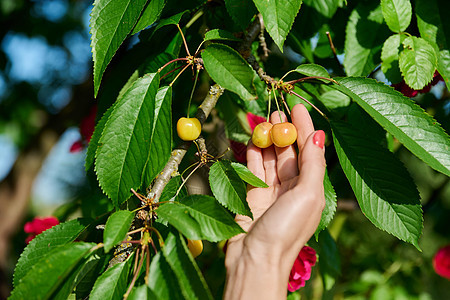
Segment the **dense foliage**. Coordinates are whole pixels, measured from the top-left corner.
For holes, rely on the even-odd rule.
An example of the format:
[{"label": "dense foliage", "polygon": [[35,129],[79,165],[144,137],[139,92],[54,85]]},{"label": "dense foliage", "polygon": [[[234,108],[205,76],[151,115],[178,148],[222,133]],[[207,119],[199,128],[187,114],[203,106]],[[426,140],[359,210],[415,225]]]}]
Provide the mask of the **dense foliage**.
[{"label": "dense foliage", "polygon": [[[318,272],[322,280],[321,296],[332,298],[334,293],[365,297],[369,291],[374,299],[417,296],[422,292],[398,287],[387,280],[400,269],[395,258],[385,274],[372,270],[345,290],[338,285],[352,277],[351,272],[342,275],[339,251],[364,251],[364,239],[381,239],[376,248],[392,246],[398,239],[412,257],[419,254],[424,226],[424,205],[445,197],[443,191],[450,175],[449,101],[450,77],[450,23],[445,21],[450,7],[446,0],[415,0],[350,1],[338,0],[249,1],[95,0],[90,17],[91,43],[93,58],[93,91],[97,104],[96,123],[87,149],[85,166],[88,182],[78,200],[59,211],[63,219],[78,210],[83,217],[64,222],[44,232],[31,241],[20,256],[14,272],[14,288],[10,299],[87,297],[91,299],[184,299],[220,299],[223,288],[223,241],[244,231],[233,220],[235,213],[253,217],[246,200],[246,184],[261,187],[267,186],[246,168],[239,145],[248,141],[251,133],[248,114],[263,116],[278,109],[287,112],[297,103],[304,103],[310,111],[317,129],[326,131],[327,174],[324,179],[326,206],[318,229],[309,244],[318,252]],[[195,115],[204,128],[196,141],[182,141],[176,134],[177,119]],[[443,184],[433,198],[425,196],[419,177],[409,172],[427,172]],[[345,218],[355,218],[361,224],[358,236],[348,237],[340,245],[335,242],[342,230],[344,237],[349,231],[342,228]],[[205,240],[207,258],[197,263],[188,248],[188,240]],[[203,178],[202,193],[196,193],[187,180],[192,176]],[[358,263],[373,270],[378,257],[364,257]],[[347,215],[335,212],[349,207],[352,212]],[[405,89],[420,93],[412,99]],[[313,298],[311,285],[304,293]],[[348,265],[348,252],[341,262]],[[373,224],[367,227],[364,217]]]}]

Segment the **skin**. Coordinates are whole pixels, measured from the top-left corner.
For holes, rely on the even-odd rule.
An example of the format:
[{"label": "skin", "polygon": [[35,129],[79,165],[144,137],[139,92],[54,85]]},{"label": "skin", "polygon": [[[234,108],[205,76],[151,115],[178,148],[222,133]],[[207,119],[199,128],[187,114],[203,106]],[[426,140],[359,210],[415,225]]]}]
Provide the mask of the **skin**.
[{"label": "skin", "polygon": [[[313,143],[314,129],[310,116],[306,109],[301,103],[293,108],[291,116],[298,133],[297,141],[299,153],[298,157],[293,145],[282,148],[272,146],[265,149],[261,149],[249,143],[247,154],[248,168],[257,176],[268,184],[270,188],[257,188],[249,187],[247,199],[254,216],[254,221],[245,216],[237,215],[235,220],[248,233],[238,235],[229,240],[227,250],[225,263],[227,271],[227,278],[224,299],[286,299],[289,274],[295,259],[301,249],[314,233],[319,223],[322,211],[325,205],[323,182],[325,167],[324,150]],[[281,123],[277,112],[271,115],[272,124]]]}]

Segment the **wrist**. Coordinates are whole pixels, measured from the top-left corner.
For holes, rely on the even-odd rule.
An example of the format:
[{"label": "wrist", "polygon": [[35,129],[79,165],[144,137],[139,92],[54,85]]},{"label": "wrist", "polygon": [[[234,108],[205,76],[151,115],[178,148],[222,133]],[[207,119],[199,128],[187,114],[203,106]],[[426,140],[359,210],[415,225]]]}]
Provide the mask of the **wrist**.
[{"label": "wrist", "polygon": [[284,269],[280,258],[270,257],[259,257],[253,254],[243,254],[229,263],[230,258],[227,252],[227,278],[224,299],[286,299],[287,293],[287,287],[289,275]]}]

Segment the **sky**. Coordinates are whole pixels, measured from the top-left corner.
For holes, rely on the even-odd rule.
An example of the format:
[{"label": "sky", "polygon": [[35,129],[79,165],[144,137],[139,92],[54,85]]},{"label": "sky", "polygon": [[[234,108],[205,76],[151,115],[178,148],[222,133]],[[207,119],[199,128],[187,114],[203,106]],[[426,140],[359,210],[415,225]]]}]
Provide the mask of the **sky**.
[{"label": "sky", "polygon": [[[38,88],[38,99],[46,108],[49,113],[57,113],[68,104],[72,96],[72,87],[83,82],[90,76],[92,61],[89,31],[89,14],[92,6],[80,0],[77,4],[83,21],[83,31],[71,30],[63,36],[63,46],[50,45],[43,36],[27,36],[23,33],[17,32],[12,28],[0,43],[0,47],[6,54],[10,63],[9,67],[5,70],[0,70],[0,102],[7,96],[8,88],[8,81],[12,83],[26,82]],[[36,201],[35,205],[40,203],[51,205],[61,204],[73,197],[76,187],[85,183],[84,165],[85,151],[69,153],[70,146],[81,137],[77,128],[69,128],[61,137],[48,156],[35,182],[32,198]],[[47,0],[45,1],[34,1],[34,7],[30,13],[34,16],[45,19],[57,26],[60,21],[67,16],[69,7],[69,0]],[[8,174],[18,154],[18,149],[14,142],[13,135],[6,130],[0,136],[0,181]]]}]

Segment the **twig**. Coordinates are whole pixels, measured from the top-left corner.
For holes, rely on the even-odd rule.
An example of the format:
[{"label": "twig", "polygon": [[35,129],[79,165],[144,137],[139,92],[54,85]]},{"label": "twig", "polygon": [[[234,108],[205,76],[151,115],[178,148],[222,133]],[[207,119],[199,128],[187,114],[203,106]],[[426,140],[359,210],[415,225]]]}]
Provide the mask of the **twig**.
[{"label": "twig", "polygon": [[344,76],[345,74],[345,72],[342,65],[341,64],[337,56],[337,53],[333,42],[331,36],[330,32],[327,31],[326,34],[327,35],[331,50],[332,50],[334,57],[335,60],[337,64],[340,68],[341,71]]},{"label": "twig", "polygon": [[269,55],[269,51],[270,52],[267,46],[264,35],[265,29],[264,22],[261,14],[258,14],[258,17],[260,24],[261,29],[260,27],[259,39],[260,45],[263,51],[263,58],[261,58],[265,61]]}]

